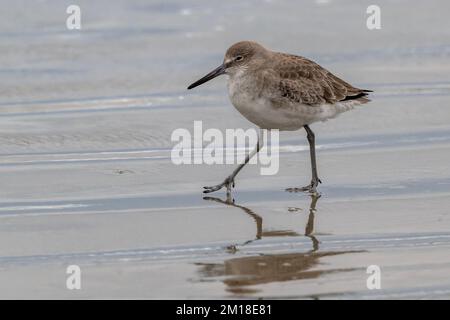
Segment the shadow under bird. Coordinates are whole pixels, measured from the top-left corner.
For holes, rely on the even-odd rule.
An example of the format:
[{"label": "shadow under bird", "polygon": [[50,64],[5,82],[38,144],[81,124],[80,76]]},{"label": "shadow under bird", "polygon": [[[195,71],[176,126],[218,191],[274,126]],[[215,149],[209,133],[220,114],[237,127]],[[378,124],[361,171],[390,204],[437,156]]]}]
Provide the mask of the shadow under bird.
[{"label": "shadow under bird", "polygon": [[[315,136],[309,125],[318,121],[324,121],[352,108],[370,101],[367,96],[371,90],[359,89],[344,81],[316,63],[304,57],[272,51],[255,42],[249,41],[242,41],[231,46],[227,51],[222,64],[199,80],[191,84],[188,89],[194,88],[220,75],[225,74],[229,76],[228,83],[229,98],[236,109],[247,119],[262,129],[277,129],[281,131],[292,131],[304,128],[307,134],[307,139],[309,143],[312,173],[312,179],[309,185],[299,188],[290,188],[286,191],[305,191],[315,194],[317,186],[321,181],[318,176],[315,149]],[[261,145],[261,138],[259,137],[257,145],[253,151],[246,156],[244,163],[240,164],[223,182],[217,185],[204,188],[204,193],[214,192],[226,186],[228,194],[234,186],[234,179],[239,172],[260,149]]]}]

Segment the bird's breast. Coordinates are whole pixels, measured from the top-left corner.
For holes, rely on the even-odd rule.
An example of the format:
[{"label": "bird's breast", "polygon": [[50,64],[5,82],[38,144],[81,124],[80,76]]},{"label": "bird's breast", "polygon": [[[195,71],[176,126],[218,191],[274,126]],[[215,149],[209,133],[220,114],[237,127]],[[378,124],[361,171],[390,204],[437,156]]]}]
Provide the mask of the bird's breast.
[{"label": "bird's breast", "polygon": [[276,110],[273,106],[269,97],[261,93],[255,85],[256,82],[250,78],[240,77],[238,78],[231,78],[228,82],[228,91],[230,100],[234,107],[248,120],[261,128],[268,129],[295,130],[302,126],[299,121],[287,116],[282,110]]},{"label": "bird's breast", "polygon": [[228,82],[228,92],[230,100],[235,108],[242,114],[247,118],[248,118],[249,113],[254,113],[259,111],[255,109],[258,98],[256,94],[255,88],[252,87],[251,81],[252,80],[242,76],[236,76],[230,78]]}]

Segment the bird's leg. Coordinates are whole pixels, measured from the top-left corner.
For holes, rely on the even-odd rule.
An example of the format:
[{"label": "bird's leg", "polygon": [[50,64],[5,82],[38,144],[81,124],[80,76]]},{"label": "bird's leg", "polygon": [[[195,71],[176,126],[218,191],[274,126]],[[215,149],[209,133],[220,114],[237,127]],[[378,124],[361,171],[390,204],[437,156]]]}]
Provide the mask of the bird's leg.
[{"label": "bird's leg", "polygon": [[316,188],[321,181],[318,176],[317,169],[316,155],[315,148],[315,136],[313,132],[309,127],[310,126],[306,125],[304,127],[307,132],[307,137],[310,147],[311,169],[312,167],[312,180],[311,182],[309,191],[312,193],[316,193]]},{"label": "bird's leg", "polygon": [[286,189],[287,191],[292,192],[306,191],[312,194],[317,194],[317,190],[316,189],[318,185],[321,181],[318,177],[317,171],[317,167],[315,149],[315,136],[313,132],[309,127],[310,126],[306,125],[304,127],[307,133],[307,139],[309,143],[310,149],[310,153],[312,173],[312,178],[311,183],[307,186],[300,188],[290,188]]},{"label": "bird's leg", "polygon": [[260,151],[260,139],[258,136],[257,144],[255,148],[250,154],[246,155],[246,157],[244,163],[240,164],[223,182],[217,185],[213,186],[205,186],[204,189],[203,193],[209,193],[217,191],[225,187],[227,188],[227,195],[230,195],[232,186],[234,188],[235,184],[234,179],[236,176],[245,165],[249,162],[252,157]]}]

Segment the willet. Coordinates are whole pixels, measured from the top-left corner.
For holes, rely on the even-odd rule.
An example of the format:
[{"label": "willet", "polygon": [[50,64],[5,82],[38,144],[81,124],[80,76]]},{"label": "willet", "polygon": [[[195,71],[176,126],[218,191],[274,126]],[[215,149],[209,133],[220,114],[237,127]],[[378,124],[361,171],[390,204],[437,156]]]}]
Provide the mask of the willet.
[{"label": "willet", "polygon": [[[370,101],[367,97],[370,90],[356,88],[336,76],[316,63],[303,57],[269,50],[254,41],[242,41],[231,46],[226,52],[223,63],[217,68],[189,86],[188,90],[198,86],[220,75],[225,74],[229,75],[228,86],[229,98],[234,106],[242,115],[261,129],[274,129],[290,131],[305,128],[307,135],[307,139],[309,143],[312,173],[311,183],[305,187],[297,188],[288,188],[287,191],[305,191],[316,194],[316,188],[321,181],[318,176],[315,149],[315,136],[309,125],[318,121],[324,121],[333,117],[356,106]],[[260,139],[257,146],[233,172],[220,184],[209,187],[204,187],[204,193],[214,192],[226,186],[228,194],[234,186],[234,179],[237,174],[260,149]]]}]

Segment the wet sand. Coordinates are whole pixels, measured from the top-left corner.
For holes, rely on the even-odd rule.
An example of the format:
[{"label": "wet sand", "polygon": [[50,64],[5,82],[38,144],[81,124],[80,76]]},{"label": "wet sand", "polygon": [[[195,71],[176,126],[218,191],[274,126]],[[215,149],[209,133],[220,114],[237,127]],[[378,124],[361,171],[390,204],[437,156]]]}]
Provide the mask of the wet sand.
[{"label": "wet sand", "polygon": [[[0,23],[4,64],[0,68],[0,177],[0,298],[104,298],[201,299],[244,298],[347,299],[450,298],[450,108],[449,21],[439,14],[449,6],[445,1],[415,2],[416,10],[403,17],[405,2],[381,2],[383,29],[369,32],[365,27],[365,4],[336,3],[295,5],[274,1],[257,6],[251,0],[232,5],[204,1],[190,7],[181,2],[116,1],[103,11],[104,1],[79,3],[86,15],[82,32],[69,33],[56,17],[66,9],[63,1],[57,6],[46,2],[34,11],[44,10],[42,18],[24,12],[19,3]],[[194,120],[202,120],[204,128],[252,128],[227,101],[224,78],[189,93],[184,87],[220,62],[224,50],[231,42],[249,37],[279,50],[295,52],[312,58],[355,85],[375,90],[371,103],[343,114],[334,120],[312,125],[317,137],[321,198],[285,192],[284,188],[302,186],[310,181],[309,155],[304,131],[280,134],[280,172],[275,176],[261,176],[256,165],[245,168],[237,178],[232,203],[222,191],[203,197],[202,187],[220,182],[234,166],[224,165],[175,165],[170,161],[171,133],[176,128],[192,129]],[[78,264],[82,271],[82,290],[69,290],[65,287],[67,265]],[[381,269],[381,290],[367,290],[367,266],[378,265]],[[266,30],[268,16],[274,20],[275,30]],[[214,20],[214,12],[222,12],[220,20]],[[299,41],[287,41],[289,35]]]}]

